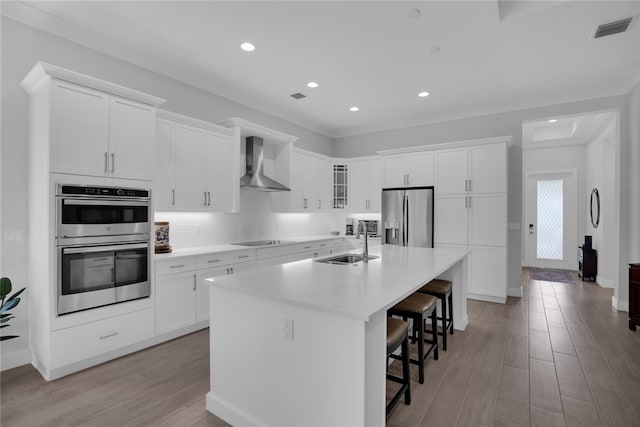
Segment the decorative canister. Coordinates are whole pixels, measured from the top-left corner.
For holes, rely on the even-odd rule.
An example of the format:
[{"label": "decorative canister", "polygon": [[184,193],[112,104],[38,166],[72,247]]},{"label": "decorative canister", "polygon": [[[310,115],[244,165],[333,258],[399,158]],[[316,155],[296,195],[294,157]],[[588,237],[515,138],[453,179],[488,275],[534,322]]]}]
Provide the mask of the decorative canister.
[{"label": "decorative canister", "polygon": [[171,247],[169,243],[169,221],[157,221],[154,223],[155,233],[155,253],[168,253],[172,251]]}]

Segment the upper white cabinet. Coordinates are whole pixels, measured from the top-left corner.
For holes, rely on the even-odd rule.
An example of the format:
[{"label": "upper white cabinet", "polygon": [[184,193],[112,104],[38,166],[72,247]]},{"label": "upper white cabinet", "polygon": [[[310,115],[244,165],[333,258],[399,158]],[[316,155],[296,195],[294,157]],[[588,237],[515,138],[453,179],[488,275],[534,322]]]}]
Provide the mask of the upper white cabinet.
[{"label": "upper white cabinet", "polygon": [[348,202],[349,210],[353,212],[363,213],[367,212],[376,213],[381,211],[381,196],[382,182],[381,159],[365,159],[351,161],[349,164],[349,192],[350,196]]},{"label": "upper white cabinet", "polygon": [[116,178],[143,180],[153,180],[153,156],[156,107],[165,100],[47,64],[38,63],[20,84],[32,97],[31,109],[36,143],[49,154],[49,172]]},{"label": "upper white cabinet", "polygon": [[423,151],[405,154],[386,155],[382,157],[382,188],[388,188],[411,187],[434,186],[434,159],[432,151]]},{"label": "upper white cabinet", "polygon": [[233,154],[232,131],[220,126],[161,110],[156,124],[155,170],[154,197],[156,210],[205,211],[234,211],[234,188],[239,185],[233,174],[232,162],[234,159]]},{"label": "upper white cabinet", "polygon": [[498,143],[446,150],[439,150],[435,152],[436,175],[435,184],[435,194],[496,193],[505,193],[507,188],[506,181],[507,165],[506,150],[503,144]]},{"label": "upper white cabinet", "polygon": [[295,149],[292,155],[290,187],[291,191],[288,195],[289,200],[288,209],[282,209],[282,210],[294,212],[326,212],[330,210],[332,205],[332,164],[328,158],[306,151]]}]

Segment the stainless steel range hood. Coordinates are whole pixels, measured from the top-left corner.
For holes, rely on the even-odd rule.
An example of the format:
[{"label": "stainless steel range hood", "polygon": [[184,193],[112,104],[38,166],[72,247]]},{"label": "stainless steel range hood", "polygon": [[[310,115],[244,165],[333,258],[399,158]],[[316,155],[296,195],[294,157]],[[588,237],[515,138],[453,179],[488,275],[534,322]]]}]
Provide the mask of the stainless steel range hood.
[{"label": "stainless steel range hood", "polygon": [[255,136],[250,136],[246,138],[246,174],[240,178],[240,187],[243,189],[248,189],[262,191],[291,191],[291,189],[264,175],[263,170],[264,155],[263,144],[263,139]]}]

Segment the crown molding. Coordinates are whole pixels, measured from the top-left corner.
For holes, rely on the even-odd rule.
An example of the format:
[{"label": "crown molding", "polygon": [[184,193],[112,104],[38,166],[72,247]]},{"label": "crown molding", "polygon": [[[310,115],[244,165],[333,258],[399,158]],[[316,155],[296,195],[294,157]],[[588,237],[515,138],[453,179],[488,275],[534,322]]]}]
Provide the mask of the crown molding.
[{"label": "crown molding", "polygon": [[382,156],[394,155],[436,150],[457,148],[500,143],[506,143],[508,149],[512,144],[513,138],[510,134],[505,136],[483,138],[448,142],[429,145],[416,146],[394,149],[377,151],[376,153]]},{"label": "crown molding", "polygon": [[233,130],[223,126],[198,119],[191,117],[172,112],[166,110],[158,109],[156,113],[157,118],[169,120],[196,127],[199,127],[207,130],[226,135],[231,136],[233,135]]}]

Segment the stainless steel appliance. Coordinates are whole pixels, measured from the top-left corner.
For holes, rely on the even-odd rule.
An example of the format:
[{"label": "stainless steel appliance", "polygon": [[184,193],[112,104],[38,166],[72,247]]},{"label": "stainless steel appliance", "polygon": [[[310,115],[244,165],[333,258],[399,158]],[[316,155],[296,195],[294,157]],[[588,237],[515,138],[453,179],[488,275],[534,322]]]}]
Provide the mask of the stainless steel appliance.
[{"label": "stainless steel appliance", "polygon": [[354,225],[355,219],[353,218],[346,218],[346,226],[345,235],[349,235],[349,236],[354,234]]},{"label": "stainless steel appliance", "polygon": [[434,247],[434,192],[433,187],[418,187],[403,189],[382,189],[382,223],[383,227],[382,244],[395,244],[405,246]]},{"label": "stainless steel appliance", "polygon": [[366,227],[366,232],[368,236],[372,236],[376,237],[380,235],[380,221],[374,220],[362,220],[364,224]]},{"label": "stainless steel appliance", "polygon": [[59,315],[150,296],[150,259],[151,255],[150,232],[150,191],[145,189],[67,185],[56,185],[56,234],[57,314]]}]

